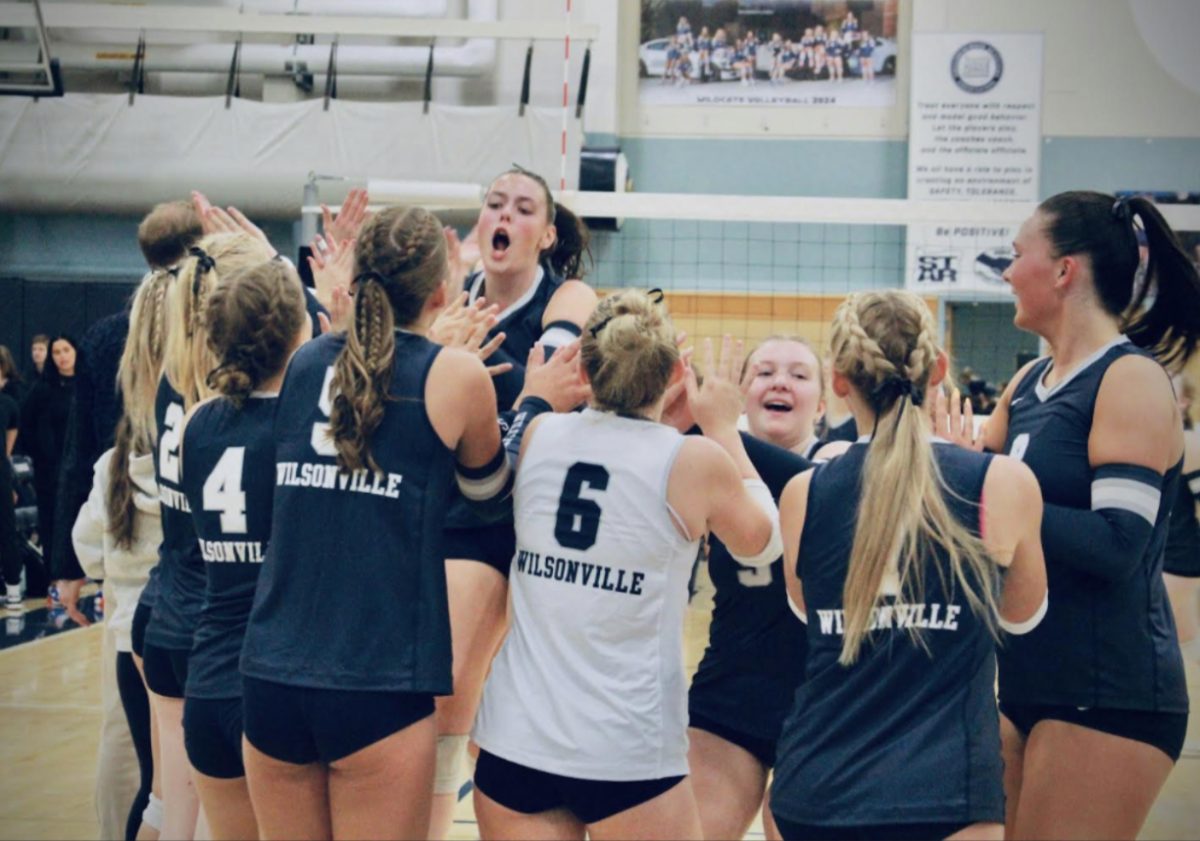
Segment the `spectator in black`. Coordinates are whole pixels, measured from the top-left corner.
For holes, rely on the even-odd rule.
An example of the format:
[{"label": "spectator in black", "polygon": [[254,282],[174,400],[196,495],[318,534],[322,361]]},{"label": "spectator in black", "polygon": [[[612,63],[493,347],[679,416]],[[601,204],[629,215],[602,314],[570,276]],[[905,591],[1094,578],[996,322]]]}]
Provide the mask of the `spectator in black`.
[{"label": "spectator in black", "polygon": [[78,344],[70,336],[58,335],[50,343],[51,361],[44,365],[42,375],[34,385],[21,410],[20,437],[33,462],[38,512],[38,534],[44,558],[48,560],[53,553],[55,504],[58,487],[58,472],[61,465],[75,380],[76,366],[79,359]]},{"label": "spectator in black", "polygon": [[31,361],[30,366],[27,370],[27,379],[33,384],[42,374],[49,354],[50,338],[47,334],[36,334],[31,341],[30,357]]},{"label": "spectator in black", "polygon": [[0,345],[0,394],[4,394],[16,402],[18,406],[22,403],[26,393],[23,379],[17,367],[11,351],[5,345]]},{"label": "spectator in black", "polygon": [[[117,423],[124,409],[116,384],[119,362],[129,330],[129,313],[126,309],[97,321],[85,334],[82,341],[83,363],[79,366],[75,397],[61,469],[54,556],[47,556],[51,578],[56,581],[61,601],[71,617],[81,625],[88,622],[76,606],[85,578],[70,537],[72,527],[90,492],[93,482],[93,466],[101,454],[112,447]],[[203,236],[202,217],[191,202],[175,201],[156,205],[139,225],[137,235],[144,258],[151,269],[169,269],[186,256],[188,248]]]},{"label": "spectator in black", "polygon": [[[0,455],[0,561],[6,586],[6,601],[10,609],[19,609],[21,604],[20,579],[21,559],[16,538],[15,516],[12,481],[11,457],[19,425],[19,404],[0,388],[0,438],[4,450]],[[11,363],[11,357],[6,348],[0,345],[0,376],[3,376],[3,361],[6,354]]]}]

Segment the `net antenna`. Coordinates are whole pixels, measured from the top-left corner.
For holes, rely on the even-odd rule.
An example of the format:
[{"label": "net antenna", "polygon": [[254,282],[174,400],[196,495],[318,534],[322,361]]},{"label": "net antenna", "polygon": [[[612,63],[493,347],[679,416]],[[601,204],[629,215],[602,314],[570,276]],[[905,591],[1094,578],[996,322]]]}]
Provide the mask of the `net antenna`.
[{"label": "net antenna", "polygon": [[12,95],[40,97],[44,96],[55,97],[62,96],[64,91],[59,64],[50,54],[48,37],[40,0],[30,0],[28,4],[20,3],[16,5],[28,7],[20,11],[27,16],[21,29],[32,29],[35,43],[27,45],[32,48],[36,45],[36,55],[31,55],[29,60],[13,60],[0,62],[0,95]]}]

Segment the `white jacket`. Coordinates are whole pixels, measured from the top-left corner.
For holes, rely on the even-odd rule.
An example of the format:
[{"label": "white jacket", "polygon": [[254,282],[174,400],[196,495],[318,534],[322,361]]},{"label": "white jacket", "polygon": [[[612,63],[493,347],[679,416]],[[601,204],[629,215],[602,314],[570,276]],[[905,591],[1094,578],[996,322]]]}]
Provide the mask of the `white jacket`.
[{"label": "white jacket", "polygon": [[134,538],[130,548],[117,548],[109,531],[106,498],[113,452],[110,448],[95,463],[93,488],[73,527],[72,540],[82,568],[90,578],[104,580],[106,593],[115,605],[108,613],[106,621],[115,634],[118,652],[132,651],[130,633],[134,611],[151,569],[158,563],[162,532],[160,506],[152,455],[130,457],[128,467],[134,484],[133,503],[135,507]]}]

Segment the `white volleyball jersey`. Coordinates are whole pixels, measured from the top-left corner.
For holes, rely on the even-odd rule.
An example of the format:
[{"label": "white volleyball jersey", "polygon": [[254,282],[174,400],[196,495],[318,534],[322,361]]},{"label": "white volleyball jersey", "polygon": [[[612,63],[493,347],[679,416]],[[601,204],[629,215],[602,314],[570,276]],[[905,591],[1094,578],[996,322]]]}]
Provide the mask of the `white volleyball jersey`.
[{"label": "white volleyball jersey", "polygon": [[482,749],[510,761],[545,772],[583,779],[614,781],[655,779],[688,774],[687,709],[682,637],[689,577],[699,544],[680,535],[667,502],[668,479],[684,436],[662,424],[587,409],[581,414],[543,416],[527,446],[517,474],[514,507],[517,551],[511,570],[512,624],[486,683],[473,737]]}]

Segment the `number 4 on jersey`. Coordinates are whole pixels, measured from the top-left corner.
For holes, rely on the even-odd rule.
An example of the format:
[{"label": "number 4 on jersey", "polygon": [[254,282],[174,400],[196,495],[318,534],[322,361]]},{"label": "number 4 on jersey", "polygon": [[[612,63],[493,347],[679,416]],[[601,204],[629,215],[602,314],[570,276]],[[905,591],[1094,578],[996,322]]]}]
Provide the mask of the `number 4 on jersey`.
[{"label": "number 4 on jersey", "polygon": [[243,534],[247,531],[246,508],[246,495],[242,488],[243,470],[245,447],[230,447],[224,452],[205,482],[203,488],[203,504],[206,511],[220,511],[220,531],[230,534]]}]

